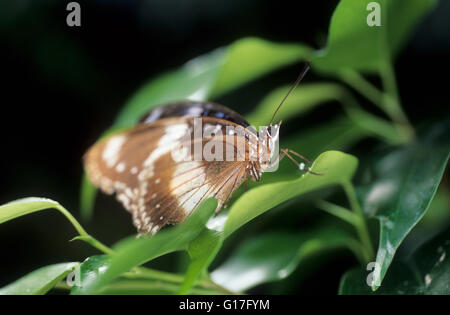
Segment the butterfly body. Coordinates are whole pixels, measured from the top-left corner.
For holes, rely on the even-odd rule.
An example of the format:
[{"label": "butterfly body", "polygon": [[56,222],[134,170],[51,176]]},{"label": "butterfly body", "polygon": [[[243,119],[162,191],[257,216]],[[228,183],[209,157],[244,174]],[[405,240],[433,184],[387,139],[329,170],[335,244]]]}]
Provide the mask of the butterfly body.
[{"label": "butterfly body", "polygon": [[257,181],[268,167],[275,152],[274,143],[278,135],[279,128],[275,128],[275,136],[268,133],[258,134],[241,115],[221,105],[207,102],[182,102],[157,108],[145,115],[138,125],[97,142],[85,155],[85,168],[92,183],[108,194],[113,194],[132,215],[134,224],[140,233],[155,233],[166,224],[181,222],[203,201],[210,197],[215,197],[218,201],[217,212],[223,207],[237,188],[250,178]]}]

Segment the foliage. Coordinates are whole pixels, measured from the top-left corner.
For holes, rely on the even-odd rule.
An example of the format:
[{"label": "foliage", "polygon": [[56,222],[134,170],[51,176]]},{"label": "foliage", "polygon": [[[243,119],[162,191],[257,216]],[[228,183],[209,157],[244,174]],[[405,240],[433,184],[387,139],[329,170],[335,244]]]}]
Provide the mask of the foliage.
[{"label": "foliage", "polygon": [[[242,293],[264,283],[278,281],[290,277],[308,257],[337,248],[353,253],[362,266],[344,274],[340,287],[341,294],[368,293],[381,287],[376,293],[394,294],[409,293],[449,293],[449,267],[447,255],[450,238],[448,231],[414,253],[406,263],[393,259],[400,245],[427,212],[444,174],[450,151],[450,130],[448,120],[419,130],[412,126],[403,110],[396,84],[393,62],[417,23],[433,8],[435,1],[415,0],[404,6],[392,1],[381,1],[382,27],[369,28],[365,21],[367,1],[342,0],[332,15],[327,46],[317,51],[301,43],[281,44],[258,38],[245,38],[190,61],[178,69],[162,75],[143,85],[125,105],[113,125],[106,133],[135,124],[143,113],[158,105],[181,99],[212,100],[282,67],[308,59],[319,76],[336,79],[342,83],[325,81],[302,84],[287,100],[277,118],[288,120],[307,113],[315,107],[330,103],[339,104],[345,113],[331,121],[293,136],[285,145],[315,158],[311,171],[324,174],[297,173],[282,165],[276,173],[265,174],[261,182],[236,198],[229,209],[216,217],[211,217],[216,205],[215,199],[206,200],[184,224],[162,231],[153,237],[137,238],[132,236],[109,248],[88,234],[71,214],[57,202],[41,198],[27,198],[0,206],[0,223],[37,211],[54,208],[66,216],[79,234],[75,239],[84,241],[101,251],[103,255],[92,256],[79,263],[63,263],[40,268],[0,290],[1,294],[43,294],[55,286],[75,294],[135,293],[154,294],[162,293],[201,294]],[[305,231],[285,229],[260,232],[235,245],[227,258],[219,255],[226,242],[235,242],[233,237],[242,227],[254,224],[254,219],[283,204],[299,205],[302,198],[310,198],[311,191],[317,193],[307,205],[330,214],[329,221],[343,221],[347,226],[328,224]],[[187,251],[189,262],[184,275],[146,268],[142,265],[158,257],[176,251]],[[273,111],[273,104],[278,103],[290,86],[280,86],[269,93],[247,117],[254,124],[266,124]],[[371,137],[380,142],[376,149],[361,155],[358,180],[353,178],[358,166],[357,157],[338,151],[349,148],[359,141]],[[82,217],[88,220],[92,213],[96,192],[85,177],[81,189]],[[79,283],[70,289],[59,281],[75,269],[79,272]],[[358,92],[385,114],[384,118],[360,104],[353,91]],[[371,288],[365,284],[367,263],[374,261],[375,266]],[[372,85],[362,74],[380,77],[382,88]],[[370,233],[369,226],[374,221],[379,222],[379,233]],[[347,199],[350,210],[329,200],[342,201],[344,195]],[[330,187],[334,188],[332,195],[321,192]],[[378,244],[378,251],[374,253],[373,244]]]}]

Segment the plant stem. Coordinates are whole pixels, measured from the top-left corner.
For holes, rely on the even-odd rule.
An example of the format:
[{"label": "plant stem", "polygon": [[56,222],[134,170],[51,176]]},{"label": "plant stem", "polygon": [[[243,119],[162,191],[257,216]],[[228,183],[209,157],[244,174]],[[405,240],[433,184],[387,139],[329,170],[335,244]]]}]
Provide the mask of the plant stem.
[{"label": "plant stem", "polygon": [[359,220],[359,217],[348,209],[345,208],[335,204],[328,202],[324,200],[319,200],[315,203],[316,207],[349,223],[352,225],[356,225],[358,220]]},{"label": "plant stem", "polygon": [[[156,280],[168,282],[180,285],[184,280],[184,276],[167,272],[155,270],[143,267],[136,267],[131,271],[123,274],[124,277],[132,279],[141,279]],[[209,279],[203,279],[199,280],[195,287],[206,289],[210,289],[219,292],[223,294],[240,294],[229,290],[219,285],[213,281]],[[177,290],[180,288],[178,286]]]},{"label": "plant stem", "polygon": [[[106,286],[101,290],[105,290],[106,292],[115,291],[118,293],[138,291],[140,290],[147,291],[152,291],[159,290],[165,292],[175,293],[179,288],[179,286],[175,284],[159,281],[137,280],[129,281],[131,280],[121,280],[116,283],[112,283]],[[197,287],[193,287],[191,291],[192,294],[199,294],[203,295],[212,294],[220,294],[221,292],[210,290],[212,289],[205,289]]]},{"label": "plant stem", "polygon": [[352,69],[345,69],[340,71],[338,75],[341,80],[353,88],[369,100],[374,104],[383,109],[383,101],[384,97],[382,92],[368,81],[361,75],[356,71]]},{"label": "plant stem", "polygon": [[387,59],[380,68],[380,74],[382,81],[383,86],[385,91],[386,91],[383,104],[386,112],[391,116],[393,120],[397,122],[399,130],[406,139],[407,140],[411,140],[414,136],[414,130],[412,126],[402,108],[399,95],[395,76],[395,72],[390,58]]},{"label": "plant stem", "polygon": [[396,129],[391,122],[387,121],[372,114],[368,112],[361,107],[358,102],[351,93],[345,90],[342,90],[342,94],[338,100],[339,100],[350,119],[357,125],[361,128],[371,133],[390,144],[397,144],[402,142],[402,139],[400,138]]},{"label": "plant stem", "polygon": [[377,88],[356,71],[349,69],[341,70],[338,75],[341,80],[346,83],[357,91],[386,113],[392,120],[397,131],[403,142],[410,141],[414,135],[414,131],[401,106],[394,71],[391,62],[386,62],[385,65],[380,67],[380,74],[385,92],[382,91]]},{"label": "plant stem", "polygon": [[63,205],[57,204],[59,205],[55,205],[55,208],[61,212],[70,222],[74,227],[76,229],[80,236],[89,236],[89,235],[84,229],[81,225],[72,215],[69,211],[62,206]]},{"label": "plant stem", "polygon": [[159,280],[176,283],[182,283],[184,277],[181,275],[171,273],[152,269],[144,267],[137,267],[128,272],[122,275],[127,278],[136,279],[144,279]]},{"label": "plant stem", "polygon": [[371,241],[363,212],[356,197],[356,196],[352,182],[344,182],[343,187],[349,201],[351,207],[353,211],[358,217],[356,224],[354,225],[357,231],[359,237],[361,241],[364,246],[364,256],[367,263],[373,260],[374,254],[374,250]]}]

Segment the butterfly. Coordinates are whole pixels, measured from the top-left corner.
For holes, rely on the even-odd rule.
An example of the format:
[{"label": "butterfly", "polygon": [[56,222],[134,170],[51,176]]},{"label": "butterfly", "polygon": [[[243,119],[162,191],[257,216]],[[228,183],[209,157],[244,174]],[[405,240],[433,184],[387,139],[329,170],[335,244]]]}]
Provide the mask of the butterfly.
[{"label": "butterfly", "polygon": [[201,202],[214,196],[218,201],[216,213],[222,209],[235,190],[250,179],[259,181],[263,173],[278,163],[286,155],[299,166],[305,166],[293,158],[291,154],[301,158],[307,162],[312,163],[301,155],[289,149],[276,150],[281,122],[272,124],[277,112],[287,97],[298,84],[309,69],[309,61],[274,113],[270,123],[264,132],[258,132],[239,114],[224,106],[210,102],[183,101],[155,108],[143,117],[137,125],[128,129],[115,133],[93,145],[84,155],[84,166],[89,180],[107,194],[115,194],[117,199],[132,216],[132,220],[139,234],[154,234],[167,224],[181,222],[192,213]]}]

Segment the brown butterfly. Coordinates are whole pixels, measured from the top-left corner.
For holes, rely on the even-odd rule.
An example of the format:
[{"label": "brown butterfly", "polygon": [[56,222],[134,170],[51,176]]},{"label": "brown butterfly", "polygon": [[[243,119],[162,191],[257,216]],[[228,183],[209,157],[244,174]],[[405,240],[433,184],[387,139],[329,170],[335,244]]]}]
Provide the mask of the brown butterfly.
[{"label": "brown butterfly", "polygon": [[218,201],[217,212],[223,207],[232,194],[242,183],[250,178],[259,182],[262,174],[286,156],[299,165],[305,165],[297,162],[290,154],[291,153],[310,163],[307,159],[292,150],[284,149],[278,155],[277,143],[281,122],[271,125],[275,115],[289,94],[298,84],[309,69],[309,61],[276,110],[269,125],[264,132],[256,132],[242,116],[226,107],[214,103],[186,101],[156,108],[149,113],[135,126],[127,130],[116,133],[98,142],[89,149],[84,158],[85,169],[91,182],[107,194],[116,194],[116,198],[132,214],[133,223],[141,234],[155,233],[168,223],[177,223],[183,221],[203,201],[210,197],[215,197]]}]

